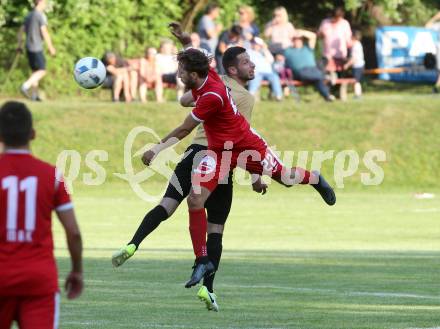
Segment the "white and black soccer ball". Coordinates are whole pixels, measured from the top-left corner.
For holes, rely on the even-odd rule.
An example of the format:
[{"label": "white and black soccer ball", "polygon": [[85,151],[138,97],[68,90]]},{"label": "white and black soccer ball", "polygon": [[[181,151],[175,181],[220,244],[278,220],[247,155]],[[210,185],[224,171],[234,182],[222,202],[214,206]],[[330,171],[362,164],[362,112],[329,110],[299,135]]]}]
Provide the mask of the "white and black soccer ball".
[{"label": "white and black soccer ball", "polygon": [[78,61],[75,65],[74,70],[74,77],[76,82],[82,87],[86,89],[93,89],[98,87],[104,82],[106,75],[106,70],[105,66],[99,59],[92,57],[84,57]]}]

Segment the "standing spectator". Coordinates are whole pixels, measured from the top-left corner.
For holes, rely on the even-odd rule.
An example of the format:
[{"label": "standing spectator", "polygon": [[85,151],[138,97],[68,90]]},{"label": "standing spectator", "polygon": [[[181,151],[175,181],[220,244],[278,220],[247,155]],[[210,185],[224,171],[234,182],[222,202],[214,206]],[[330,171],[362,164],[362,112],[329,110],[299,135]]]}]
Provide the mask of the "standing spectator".
[{"label": "standing spectator", "polygon": [[[440,16],[440,11],[435,15],[426,23],[425,27],[435,30],[438,34],[440,40]],[[433,88],[433,92],[435,93],[439,93],[440,91],[440,41],[439,42],[437,46],[436,62],[437,66],[438,76],[437,80]]]},{"label": "standing spectator", "polygon": [[18,35],[18,51],[22,52],[23,34],[25,31],[26,37],[25,47],[27,56],[32,72],[31,76],[21,85],[20,89],[23,95],[28,98],[35,101],[41,101],[38,92],[39,81],[46,75],[46,63],[43,46],[44,42],[46,42],[50,55],[55,57],[56,53],[56,50],[52,44],[51,38],[47,26],[47,19],[44,13],[46,6],[46,0],[34,0],[34,8],[26,17],[24,23],[20,29]]},{"label": "standing spectator", "polygon": [[354,86],[354,92],[356,98],[360,98],[362,94],[362,87],[361,83],[364,71],[365,64],[363,47],[361,42],[362,36],[361,32],[359,30],[355,30],[352,37],[352,42],[351,55],[348,61],[344,66],[345,71],[350,67],[352,67],[352,72],[356,82]]},{"label": "standing spectator", "polygon": [[342,71],[348,55],[348,50],[351,46],[351,42],[352,34],[350,25],[348,21],[344,19],[344,9],[341,7],[337,7],[333,12],[333,16],[330,18],[324,19],[321,24],[318,31],[318,36],[323,39],[323,55],[327,62],[326,70],[332,74],[332,78],[335,78],[335,72]]},{"label": "standing spectator", "polygon": [[260,32],[258,26],[254,22],[255,18],[255,14],[253,8],[247,5],[242,5],[239,9],[239,19],[238,24],[242,29],[242,34],[244,41],[244,48],[250,48],[251,41],[254,37],[258,37]]},{"label": "standing spectator", "polygon": [[220,16],[220,7],[216,4],[211,4],[207,6],[205,13],[202,17],[198,24],[197,31],[200,37],[202,42],[206,43],[209,47],[209,52],[214,53],[217,46],[218,41],[218,37],[223,28],[222,24],[216,23],[216,19]]},{"label": "standing spectator", "polygon": [[36,158],[30,153],[30,141],[36,137],[32,122],[32,116],[25,104],[17,102],[7,102],[0,108],[0,139],[4,143],[5,151],[0,157],[0,180],[2,184],[0,191],[1,208],[0,219],[0,329],[10,329],[13,321],[17,321],[19,328],[58,328],[59,304],[60,300],[56,262],[53,251],[54,247],[51,214],[55,212],[65,232],[71,261],[71,270],[66,279],[65,284],[68,299],[74,299],[80,296],[83,288],[82,247],[81,236],[72,204],[61,175],[55,167]]},{"label": "standing spectator", "polygon": [[[242,46],[242,28],[238,25],[234,25],[228,30],[223,32],[220,36],[218,45],[215,52],[216,63],[222,63],[223,54],[229,47],[234,46]],[[222,65],[218,65],[218,69],[219,73],[224,75],[225,71]]]},{"label": "standing spectator", "polygon": [[[306,82],[313,83],[320,94],[327,101],[332,101],[335,99],[333,95],[331,95],[328,88],[325,83],[325,76],[317,67],[313,49],[316,44],[316,34],[312,32],[303,30],[297,30],[297,31],[293,38],[293,46],[285,50],[286,66],[293,71],[294,79]],[[308,41],[305,45],[303,37]]]},{"label": "standing spectator", "polygon": [[103,85],[106,87],[112,88],[112,96],[114,102],[119,102],[121,92],[123,92],[125,102],[132,102],[132,97],[130,83],[130,73],[129,64],[120,57],[115,54],[111,52],[107,52],[103,58],[103,63],[105,64],[107,72],[108,73]]},{"label": "standing spectator", "polygon": [[273,54],[285,49],[291,46],[291,41],[295,31],[293,24],[289,22],[288,17],[287,10],[283,7],[276,7],[273,14],[273,19],[267,24],[264,33],[265,37],[269,39],[269,49]]},{"label": "standing spectator", "polygon": [[154,47],[150,47],[145,50],[144,57],[140,59],[140,65],[139,72],[140,80],[139,87],[140,99],[143,104],[147,101],[147,95],[148,87],[154,87],[155,91],[156,97],[157,102],[162,103],[163,101],[163,88],[162,77],[159,70],[156,60],[157,51]]},{"label": "standing spectator", "polygon": [[274,59],[267,46],[262,39],[257,37],[253,40],[252,44],[252,48],[248,52],[251,60],[255,65],[255,78],[249,81],[249,86],[248,84],[249,92],[253,95],[255,95],[260,87],[263,80],[269,81],[270,86],[273,94],[275,95],[275,99],[279,102],[282,98],[282,89],[280,79],[277,73],[273,71],[272,64]]},{"label": "standing spectator", "polygon": [[[176,48],[173,42],[168,39],[164,39],[161,43],[159,51],[159,54],[156,55],[156,59],[158,71],[162,78],[162,82],[168,84],[177,86],[177,96],[179,100],[183,92],[184,86],[177,77],[177,73],[178,65],[175,55],[177,52]],[[163,89],[160,96],[160,99],[163,99]]]}]

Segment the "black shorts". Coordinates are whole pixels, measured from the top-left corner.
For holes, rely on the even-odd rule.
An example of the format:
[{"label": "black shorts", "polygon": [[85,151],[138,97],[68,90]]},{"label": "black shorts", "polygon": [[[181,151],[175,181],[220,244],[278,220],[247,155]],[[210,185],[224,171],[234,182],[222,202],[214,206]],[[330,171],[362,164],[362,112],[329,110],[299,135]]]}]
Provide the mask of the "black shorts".
[{"label": "black shorts", "polygon": [[46,68],[46,62],[43,51],[37,52],[35,52],[27,51],[27,56],[29,64],[32,70],[32,71],[45,70]]},{"label": "black shorts", "polygon": [[163,74],[162,77],[162,81],[165,83],[173,84],[177,84],[177,75],[176,73],[172,73],[170,74]]},{"label": "black shorts", "polygon": [[360,67],[362,68],[353,68],[352,70],[353,76],[356,81],[357,82],[361,82],[362,78],[363,78],[364,68]]},{"label": "black shorts", "polygon": [[[165,193],[164,197],[175,199],[180,203],[188,196],[191,188],[191,178],[193,170],[197,167],[204,155],[208,147],[196,144],[191,144],[185,152],[189,154],[177,164],[170,182]],[[208,222],[215,224],[224,225],[231,209],[233,193],[232,172],[231,170],[228,180],[228,184],[219,184],[209,197],[205,204]]]}]

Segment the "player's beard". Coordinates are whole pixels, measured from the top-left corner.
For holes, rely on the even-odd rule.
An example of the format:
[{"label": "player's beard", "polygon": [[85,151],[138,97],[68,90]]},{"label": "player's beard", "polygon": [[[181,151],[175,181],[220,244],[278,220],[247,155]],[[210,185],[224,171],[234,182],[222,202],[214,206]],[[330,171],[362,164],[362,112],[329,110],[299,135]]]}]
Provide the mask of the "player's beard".
[{"label": "player's beard", "polygon": [[188,89],[193,89],[195,88],[197,84],[197,80],[193,79],[190,78],[190,77],[186,80],[188,81],[183,81],[185,85]]},{"label": "player's beard", "polygon": [[255,78],[255,74],[254,71],[251,71],[248,70],[244,71],[238,71],[238,78],[243,81],[249,81],[254,79]]}]

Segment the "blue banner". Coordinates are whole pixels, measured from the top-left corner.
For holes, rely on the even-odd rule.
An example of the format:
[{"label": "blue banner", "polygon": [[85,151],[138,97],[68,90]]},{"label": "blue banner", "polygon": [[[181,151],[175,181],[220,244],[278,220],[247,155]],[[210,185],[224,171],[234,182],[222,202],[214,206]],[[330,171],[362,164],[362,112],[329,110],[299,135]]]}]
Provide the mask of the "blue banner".
[{"label": "blue banner", "polygon": [[437,54],[438,50],[438,46],[440,42],[438,32],[426,28],[416,27],[392,26],[377,28],[376,33],[376,54],[379,68],[387,69],[398,68],[404,68],[403,73],[383,73],[379,75],[379,79],[386,80],[408,82],[420,82],[435,83],[438,74],[436,70],[426,70],[423,66],[423,61],[425,54],[430,53]]}]

